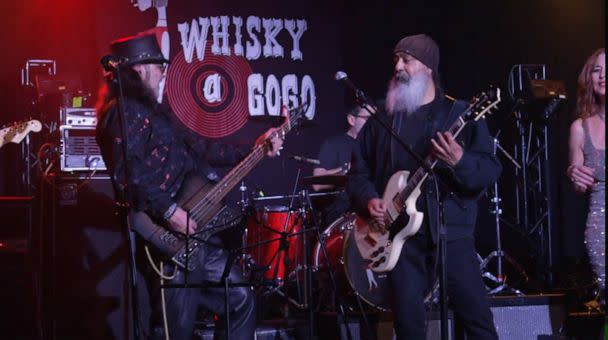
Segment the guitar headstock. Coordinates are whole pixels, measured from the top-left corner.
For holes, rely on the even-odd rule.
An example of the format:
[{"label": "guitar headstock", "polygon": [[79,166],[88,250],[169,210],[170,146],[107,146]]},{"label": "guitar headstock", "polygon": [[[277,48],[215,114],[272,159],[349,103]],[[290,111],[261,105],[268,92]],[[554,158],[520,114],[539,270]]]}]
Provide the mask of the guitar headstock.
[{"label": "guitar headstock", "polygon": [[287,110],[286,115],[285,113],[286,119],[286,123],[285,123],[287,131],[299,126],[306,119],[305,114],[308,109],[309,105],[306,101],[300,105],[294,108]]},{"label": "guitar headstock", "polygon": [[19,143],[31,132],[38,132],[42,130],[42,125],[40,121],[36,120],[29,120],[31,121],[20,122],[4,128],[0,130],[0,146],[10,142],[11,143]]},{"label": "guitar headstock", "polygon": [[466,111],[464,115],[462,116],[465,121],[474,120],[478,120],[485,117],[486,115],[491,113],[496,108],[501,100],[500,93],[500,88],[491,86],[486,90],[480,93],[476,96],[472,98]]}]

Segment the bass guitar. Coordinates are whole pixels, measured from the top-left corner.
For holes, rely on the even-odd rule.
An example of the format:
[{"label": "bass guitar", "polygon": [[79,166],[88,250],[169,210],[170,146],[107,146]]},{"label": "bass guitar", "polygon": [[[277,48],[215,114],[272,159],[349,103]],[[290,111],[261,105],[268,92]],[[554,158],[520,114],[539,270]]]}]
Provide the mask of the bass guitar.
[{"label": "bass guitar", "polygon": [[133,229],[146,240],[151,243],[163,253],[171,257],[172,261],[181,267],[191,271],[196,269],[196,259],[202,243],[218,232],[231,228],[242,225],[242,214],[224,205],[223,200],[228,193],[264,158],[270,144],[270,140],[277,135],[282,138],[290,131],[300,123],[306,110],[306,105],[302,105],[287,112],[284,123],[277,128],[273,135],[269,136],[264,142],[255,146],[252,152],[230,171],[218,182],[214,184],[202,178],[192,176],[185,181],[181,191],[177,196],[177,204],[188,212],[190,218],[196,221],[198,229],[194,234],[187,238],[184,234],[170,230],[164,222],[155,223],[145,212],[136,212],[132,214],[132,221]]}]

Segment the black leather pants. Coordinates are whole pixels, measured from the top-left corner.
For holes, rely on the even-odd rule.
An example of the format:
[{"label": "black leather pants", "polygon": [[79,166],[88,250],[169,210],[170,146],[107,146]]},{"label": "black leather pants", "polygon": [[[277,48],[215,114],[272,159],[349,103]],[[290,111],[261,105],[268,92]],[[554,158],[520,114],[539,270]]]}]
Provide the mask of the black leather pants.
[{"label": "black leather pants", "polygon": [[[225,338],[225,292],[223,287],[209,287],[205,288],[165,288],[165,301],[170,339],[192,339],[194,324],[198,308],[202,306],[221,316],[216,325],[215,339]],[[255,300],[253,290],[249,287],[231,287],[229,291],[229,307],[230,335],[231,339],[253,339],[256,325]],[[206,281],[220,282],[228,257],[228,252],[224,249],[209,245],[205,245],[199,253],[199,264],[197,269],[187,273],[187,281],[191,284],[200,284]],[[237,266],[233,265],[229,274],[230,282],[243,282],[241,270]],[[185,283],[186,278],[186,272],[178,270],[175,278],[164,283],[175,284]],[[157,324],[162,325],[161,302],[160,296],[157,300],[155,311]],[[173,273],[175,266],[165,264],[164,272],[168,275]],[[213,237],[209,242],[220,243],[219,239]],[[161,336],[164,340],[164,334],[154,334],[154,338]]]}]

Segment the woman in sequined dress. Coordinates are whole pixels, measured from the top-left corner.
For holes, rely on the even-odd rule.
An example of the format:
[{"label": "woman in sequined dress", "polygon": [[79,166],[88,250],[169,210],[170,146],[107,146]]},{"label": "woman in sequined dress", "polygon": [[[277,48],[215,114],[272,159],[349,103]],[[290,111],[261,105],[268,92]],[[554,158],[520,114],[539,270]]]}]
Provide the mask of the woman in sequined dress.
[{"label": "woman in sequined dress", "polygon": [[600,303],[604,304],[605,284],[605,161],[605,49],[601,48],[595,51],[587,60],[578,78],[577,103],[577,118],[570,127],[569,151],[570,164],[567,171],[567,175],[571,181],[576,192],[587,195],[589,207],[586,221],[585,240],[586,247],[600,290]]}]

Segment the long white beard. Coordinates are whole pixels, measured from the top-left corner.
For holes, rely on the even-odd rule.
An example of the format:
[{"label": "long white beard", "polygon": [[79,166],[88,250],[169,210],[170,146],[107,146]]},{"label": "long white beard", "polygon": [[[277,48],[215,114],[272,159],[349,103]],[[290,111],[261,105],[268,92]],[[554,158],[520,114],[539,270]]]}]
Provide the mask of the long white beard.
[{"label": "long white beard", "polygon": [[400,75],[396,75],[390,80],[386,98],[385,108],[389,114],[404,111],[409,114],[415,112],[421,105],[428,86],[431,79],[427,74],[420,72],[408,78],[406,74]]}]

